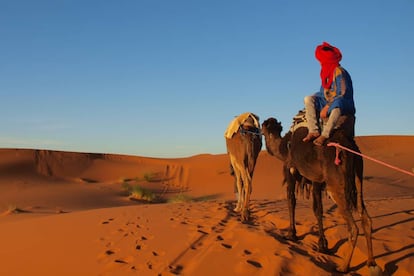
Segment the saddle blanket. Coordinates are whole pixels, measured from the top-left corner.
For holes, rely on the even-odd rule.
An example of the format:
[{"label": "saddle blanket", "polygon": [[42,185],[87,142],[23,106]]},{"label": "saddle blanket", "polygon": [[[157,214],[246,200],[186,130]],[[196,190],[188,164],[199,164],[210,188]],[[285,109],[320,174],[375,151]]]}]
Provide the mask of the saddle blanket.
[{"label": "saddle blanket", "polygon": [[247,123],[253,122],[253,126],[257,128],[260,128],[259,117],[253,113],[248,112],[240,114],[233,119],[228,126],[224,134],[225,138],[229,139],[238,131],[240,126],[244,125],[247,120]]}]

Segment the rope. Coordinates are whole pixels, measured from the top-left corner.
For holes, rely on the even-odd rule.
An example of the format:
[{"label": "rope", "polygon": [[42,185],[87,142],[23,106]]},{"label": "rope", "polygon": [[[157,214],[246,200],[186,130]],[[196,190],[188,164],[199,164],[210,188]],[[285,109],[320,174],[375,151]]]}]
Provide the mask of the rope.
[{"label": "rope", "polygon": [[241,133],[243,134],[248,133],[259,136],[263,135],[262,134],[260,130],[261,129],[256,129],[256,131],[253,131],[245,129],[241,126],[239,128]]},{"label": "rope", "polygon": [[337,148],[340,148],[365,158],[380,164],[385,166],[403,173],[407,174],[411,176],[414,176],[414,173],[412,173],[403,169],[397,167],[384,162],[368,156],[353,150],[339,144],[340,143],[336,143],[330,142],[332,143],[328,143],[327,146],[333,146]]}]

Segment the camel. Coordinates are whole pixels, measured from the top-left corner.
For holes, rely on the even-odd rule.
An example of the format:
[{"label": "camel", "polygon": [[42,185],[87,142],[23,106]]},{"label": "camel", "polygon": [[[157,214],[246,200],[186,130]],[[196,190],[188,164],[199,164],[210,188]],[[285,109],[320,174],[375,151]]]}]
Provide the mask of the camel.
[{"label": "camel", "polygon": [[284,177],[283,184],[287,184],[287,192],[288,206],[290,218],[290,225],[287,237],[290,240],[295,241],[299,240],[296,234],[295,217],[295,212],[296,200],[295,191],[307,187],[311,184],[313,203],[313,211],[318,223],[319,236],[318,247],[319,251],[324,253],[328,252],[328,244],[323,229],[323,215],[322,192],[325,187],[324,183],[313,182],[299,174],[295,168],[288,164],[289,150],[293,130],[295,130],[297,126],[304,126],[305,115],[304,111],[299,111],[298,115],[294,116],[293,125],[290,131],[283,137],[279,143],[273,143],[273,133],[278,133],[279,137],[282,130],[282,125],[272,118],[265,121],[262,125],[262,132],[265,137],[266,147],[269,154],[274,156],[283,161],[284,163],[282,172]]},{"label": "camel", "polygon": [[240,115],[233,120],[229,125],[225,133],[227,152],[229,156],[231,165],[234,171],[234,175],[236,179],[237,195],[237,203],[234,209],[235,212],[240,212],[241,216],[241,221],[245,222],[249,220],[249,202],[252,189],[252,178],[257,158],[261,150],[262,144],[262,137],[260,131],[259,117],[252,113],[247,112]]},{"label": "camel", "polygon": [[[364,204],[362,187],[363,177],[363,161],[361,157],[345,151],[339,151],[333,147],[315,145],[311,142],[303,142],[302,140],[308,133],[307,127],[303,125],[289,131],[283,138],[281,137],[282,125],[274,118],[269,118],[262,123],[262,132],[265,138],[266,147],[268,152],[284,162],[283,171],[288,187],[288,201],[291,224],[289,235],[295,240],[296,236],[294,210],[295,206],[294,191],[295,183],[304,177],[313,184],[314,212],[318,219],[319,229],[319,248],[323,250],[327,248],[327,242],[323,234],[321,189],[324,185],[337,205],[339,213],[345,220],[348,228],[348,241],[349,247],[344,257],[344,262],[336,268],[341,272],[348,272],[350,263],[358,237],[359,230],[353,217],[353,211],[357,211],[360,217],[366,240],[368,257],[367,264],[373,274],[380,275],[382,270],[377,266],[373,256],[372,239],[372,223]],[[358,147],[353,138],[353,132],[349,132],[349,128],[337,128],[332,134],[328,141],[335,142],[359,152]],[[349,124],[345,117],[344,125],[352,125],[353,121]],[[340,156],[340,164],[335,163]]]}]

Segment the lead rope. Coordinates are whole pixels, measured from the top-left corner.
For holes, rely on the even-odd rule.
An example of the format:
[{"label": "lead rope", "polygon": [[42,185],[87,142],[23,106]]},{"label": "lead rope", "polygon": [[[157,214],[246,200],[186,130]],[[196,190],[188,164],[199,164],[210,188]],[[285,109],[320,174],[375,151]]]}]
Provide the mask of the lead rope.
[{"label": "lead rope", "polygon": [[403,169],[397,167],[384,162],[368,156],[353,150],[341,145],[338,143],[330,142],[332,143],[328,143],[327,146],[332,146],[336,147],[336,153],[335,164],[338,165],[340,164],[340,161],[338,157],[339,156],[339,152],[338,148],[345,150],[375,162],[395,170],[409,175],[414,177],[414,173],[412,173]]}]

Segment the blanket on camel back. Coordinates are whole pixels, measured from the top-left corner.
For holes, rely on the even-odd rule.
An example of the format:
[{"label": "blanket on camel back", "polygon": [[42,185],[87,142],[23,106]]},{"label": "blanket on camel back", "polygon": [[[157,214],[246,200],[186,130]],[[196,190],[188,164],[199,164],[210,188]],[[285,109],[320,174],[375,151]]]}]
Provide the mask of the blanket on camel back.
[{"label": "blanket on camel back", "polygon": [[231,139],[230,138],[237,132],[241,126],[249,127],[253,127],[257,129],[260,129],[259,117],[253,113],[248,112],[240,114],[233,119],[228,126],[224,134],[225,138]]},{"label": "blanket on camel back", "polygon": [[[355,134],[354,128],[355,124],[355,116],[351,115],[342,115],[338,120],[333,130],[338,129],[344,129],[345,133],[346,133],[347,137],[354,138]],[[293,133],[295,130],[301,127],[307,127],[306,113],[306,109],[303,109],[298,111],[298,112],[293,118],[291,126],[289,130]],[[327,118],[326,120],[320,120],[319,127],[321,131],[327,122]]]}]

